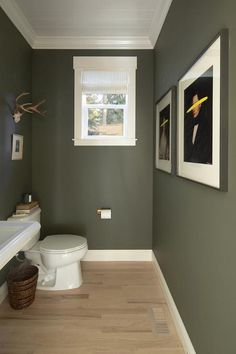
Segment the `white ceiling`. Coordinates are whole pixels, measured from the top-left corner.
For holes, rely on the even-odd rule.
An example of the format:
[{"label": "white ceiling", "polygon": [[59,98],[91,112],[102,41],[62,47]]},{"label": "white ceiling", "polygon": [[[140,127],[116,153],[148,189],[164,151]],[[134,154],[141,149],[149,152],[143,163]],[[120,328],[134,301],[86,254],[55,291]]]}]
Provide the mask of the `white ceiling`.
[{"label": "white ceiling", "polygon": [[70,49],[77,48],[110,48],[121,49],[125,48],[140,49],[153,48],[155,44],[171,4],[172,0],[0,0],[0,4],[6,13],[33,48],[66,48]]}]

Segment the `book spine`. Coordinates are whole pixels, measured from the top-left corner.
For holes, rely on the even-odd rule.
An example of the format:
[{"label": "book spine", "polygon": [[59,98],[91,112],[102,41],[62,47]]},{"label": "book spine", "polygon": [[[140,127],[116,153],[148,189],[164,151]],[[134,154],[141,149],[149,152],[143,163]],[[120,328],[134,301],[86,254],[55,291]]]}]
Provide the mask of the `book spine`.
[{"label": "book spine", "polygon": [[19,204],[16,206],[16,210],[30,210],[35,207],[38,206],[38,202],[36,201],[33,202],[29,204]]},{"label": "book spine", "polygon": [[25,215],[23,214],[30,214],[34,212],[32,211],[36,211],[34,210],[38,209],[39,206],[35,206],[34,208],[28,209],[22,210],[24,209],[17,210],[19,209],[17,209],[15,214],[19,215],[21,214]]},{"label": "book spine", "polygon": [[21,213],[23,214],[18,214],[14,213],[14,215],[13,213],[11,217],[16,218],[20,218],[24,216],[27,216],[29,214]]}]

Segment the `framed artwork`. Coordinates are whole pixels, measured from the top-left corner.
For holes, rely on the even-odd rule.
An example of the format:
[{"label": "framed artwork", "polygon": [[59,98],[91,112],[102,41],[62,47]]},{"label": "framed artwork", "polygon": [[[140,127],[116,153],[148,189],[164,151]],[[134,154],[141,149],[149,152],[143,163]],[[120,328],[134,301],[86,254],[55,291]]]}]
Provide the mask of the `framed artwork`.
[{"label": "framed artwork", "polygon": [[23,136],[21,135],[13,134],[12,139],[12,160],[22,160],[23,158]]},{"label": "framed artwork", "polygon": [[175,132],[176,110],[176,87],[172,87],[156,104],[156,153],[155,166],[159,169],[169,173],[173,173],[175,165]]},{"label": "framed artwork", "polygon": [[180,176],[222,190],[227,190],[227,161],[228,157],[227,148],[228,92],[228,30],[223,30],[209,46],[180,80],[178,86],[178,135],[177,150],[178,154],[177,173]]}]

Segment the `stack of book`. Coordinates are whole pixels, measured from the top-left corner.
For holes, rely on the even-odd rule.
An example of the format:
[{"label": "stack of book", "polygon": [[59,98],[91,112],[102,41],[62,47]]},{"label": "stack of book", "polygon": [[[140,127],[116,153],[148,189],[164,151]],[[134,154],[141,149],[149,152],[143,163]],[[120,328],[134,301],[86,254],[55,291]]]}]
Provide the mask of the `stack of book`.
[{"label": "stack of book", "polygon": [[37,201],[33,201],[31,202],[26,204],[22,203],[23,204],[18,204],[16,207],[16,211],[13,215],[13,217],[20,217],[24,216],[29,215],[34,212],[38,207],[39,209],[39,203]]}]

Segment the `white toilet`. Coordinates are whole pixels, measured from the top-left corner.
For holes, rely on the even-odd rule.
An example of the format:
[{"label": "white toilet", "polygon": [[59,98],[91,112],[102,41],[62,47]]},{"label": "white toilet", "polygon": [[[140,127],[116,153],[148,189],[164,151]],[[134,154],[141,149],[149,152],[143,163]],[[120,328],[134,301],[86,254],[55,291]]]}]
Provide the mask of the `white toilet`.
[{"label": "white toilet", "polygon": [[[25,252],[25,257],[30,260],[33,264],[38,266],[39,270],[39,275],[37,288],[43,290],[64,290],[78,288],[82,283],[82,277],[80,261],[84,256],[88,250],[86,238],[80,236],[67,234],[61,234],[59,235],[52,235],[48,236],[43,240],[38,242],[30,249]],[[41,208],[37,208],[32,214],[17,219],[17,221],[40,221]],[[17,218],[9,218],[8,220],[15,220]]]}]

